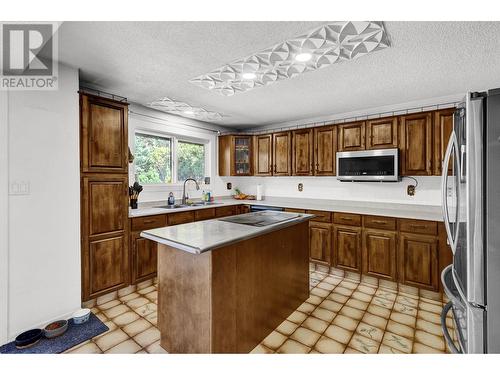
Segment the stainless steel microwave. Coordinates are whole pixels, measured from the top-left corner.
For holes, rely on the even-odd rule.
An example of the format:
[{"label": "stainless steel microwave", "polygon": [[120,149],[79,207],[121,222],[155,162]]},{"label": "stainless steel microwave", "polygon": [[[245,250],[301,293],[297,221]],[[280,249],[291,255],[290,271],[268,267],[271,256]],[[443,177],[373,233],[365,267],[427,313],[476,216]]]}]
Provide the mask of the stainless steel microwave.
[{"label": "stainless steel microwave", "polygon": [[336,152],[336,161],[337,179],[343,181],[399,181],[398,171],[399,167],[399,150],[395,148],[393,149],[384,149],[363,151],[341,152]]}]

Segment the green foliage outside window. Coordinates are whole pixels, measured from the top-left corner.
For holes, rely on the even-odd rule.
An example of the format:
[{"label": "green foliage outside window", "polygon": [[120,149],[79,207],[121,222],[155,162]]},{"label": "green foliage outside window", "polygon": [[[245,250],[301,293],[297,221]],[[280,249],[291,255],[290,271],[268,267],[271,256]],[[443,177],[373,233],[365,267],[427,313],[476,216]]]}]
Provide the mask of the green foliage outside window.
[{"label": "green foliage outside window", "polygon": [[167,138],[142,134],[135,134],[135,158],[134,160],[138,177],[139,183],[146,184],[151,184],[172,183],[172,142],[170,138]]},{"label": "green foliage outside window", "polygon": [[179,141],[177,150],[178,168],[178,181],[183,181],[187,178],[193,178],[199,181],[205,176],[205,150],[203,144],[198,144],[181,141]]}]

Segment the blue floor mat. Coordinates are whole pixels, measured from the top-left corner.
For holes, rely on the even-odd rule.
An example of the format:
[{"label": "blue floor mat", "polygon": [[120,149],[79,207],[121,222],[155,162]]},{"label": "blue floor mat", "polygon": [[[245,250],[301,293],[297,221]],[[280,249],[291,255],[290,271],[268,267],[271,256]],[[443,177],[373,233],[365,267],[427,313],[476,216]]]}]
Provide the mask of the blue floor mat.
[{"label": "blue floor mat", "polygon": [[0,347],[0,354],[54,354],[61,353],[110,329],[103,323],[91,312],[89,319],[86,323],[79,325],[75,325],[72,319],[69,319],[67,331],[63,335],[51,339],[43,338],[32,347],[21,349],[16,348],[14,341]]}]

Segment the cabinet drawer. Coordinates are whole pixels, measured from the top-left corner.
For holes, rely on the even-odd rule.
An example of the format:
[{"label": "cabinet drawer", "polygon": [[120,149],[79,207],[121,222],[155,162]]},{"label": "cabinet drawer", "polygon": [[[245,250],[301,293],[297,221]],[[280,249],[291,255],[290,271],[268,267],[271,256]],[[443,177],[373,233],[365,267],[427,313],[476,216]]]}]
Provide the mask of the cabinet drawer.
[{"label": "cabinet drawer", "polygon": [[331,223],[332,219],[332,212],[313,210],[306,210],[306,213],[316,215],[312,220],[312,221],[319,222],[326,222]]},{"label": "cabinet drawer", "polygon": [[396,219],[394,218],[385,217],[381,216],[369,216],[369,215],[363,217],[364,227],[369,228],[383,229],[390,230],[396,230]]},{"label": "cabinet drawer", "polygon": [[148,216],[133,218],[131,220],[131,231],[139,231],[161,227],[166,226],[166,215],[156,215],[152,216]]},{"label": "cabinet drawer", "polygon": [[437,235],[437,222],[431,221],[420,220],[406,219],[399,219],[399,229],[401,232],[405,232],[422,234]]},{"label": "cabinet drawer", "polygon": [[219,207],[215,209],[215,213],[216,217],[222,217],[227,216],[236,215],[238,210],[238,206],[228,206],[224,207]]},{"label": "cabinet drawer", "polygon": [[168,214],[168,225],[176,225],[191,222],[195,221],[194,220],[194,211],[187,211],[183,212],[180,212],[176,213]]},{"label": "cabinet drawer", "polygon": [[198,221],[212,219],[215,217],[215,208],[208,208],[210,209],[206,209],[198,210],[194,211],[195,221]]},{"label": "cabinet drawer", "polygon": [[338,212],[334,213],[334,223],[337,224],[360,226],[361,224],[361,215],[356,214],[342,213],[336,213]]}]

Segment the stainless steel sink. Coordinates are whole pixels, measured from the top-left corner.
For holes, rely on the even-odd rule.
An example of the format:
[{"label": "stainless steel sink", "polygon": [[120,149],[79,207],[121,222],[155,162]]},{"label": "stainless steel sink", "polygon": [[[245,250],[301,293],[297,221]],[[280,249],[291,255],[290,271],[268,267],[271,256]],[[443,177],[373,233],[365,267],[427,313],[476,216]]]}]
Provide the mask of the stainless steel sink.
[{"label": "stainless steel sink", "polygon": [[155,206],[155,208],[172,209],[177,209],[182,208],[189,207],[188,205],[176,204],[174,205],[169,205],[159,206]]},{"label": "stainless steel sink", "polygon": [[215,205],[221,204],[222,203],[210,202],[195,202],[197,203],[187,204],[181,204],[169,205],[159,206],[155,206],[155,208],[172,209],[176,209],[192,207],[199,207]]}]

